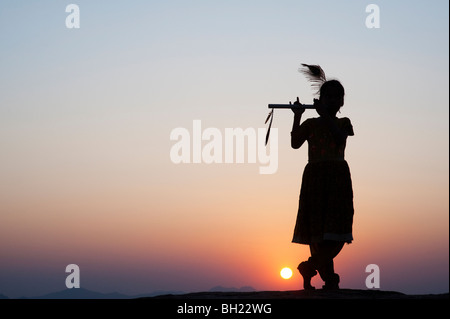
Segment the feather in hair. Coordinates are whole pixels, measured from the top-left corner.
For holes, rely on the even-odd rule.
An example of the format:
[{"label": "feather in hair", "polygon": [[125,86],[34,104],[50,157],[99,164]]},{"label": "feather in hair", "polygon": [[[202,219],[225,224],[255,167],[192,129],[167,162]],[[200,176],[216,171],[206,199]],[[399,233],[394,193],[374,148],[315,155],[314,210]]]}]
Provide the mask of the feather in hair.
[{"label": "feather in hair", "polygon": [[303,73],[311,83],[312,88],[316,89],[318,94],[322,84],[326,81],[326,78],[325,73],[322,68],[318,65],[312,65],[304,64],[302,63],[303,68],[299,68],[299,72]]}]

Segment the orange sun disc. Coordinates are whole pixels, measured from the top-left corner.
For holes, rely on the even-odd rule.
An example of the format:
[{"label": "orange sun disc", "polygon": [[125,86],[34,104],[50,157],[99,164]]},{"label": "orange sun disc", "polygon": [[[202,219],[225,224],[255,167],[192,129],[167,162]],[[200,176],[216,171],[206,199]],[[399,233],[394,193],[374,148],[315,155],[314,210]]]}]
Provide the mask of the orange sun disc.
[{"label": "orange sun disc", "polygon": [[292,277],[292,273],[293,274],[291,269],[287,267],[286,267],[284,268],[280,271],[281,278],[282,277],[284,279],[288,279]]}]

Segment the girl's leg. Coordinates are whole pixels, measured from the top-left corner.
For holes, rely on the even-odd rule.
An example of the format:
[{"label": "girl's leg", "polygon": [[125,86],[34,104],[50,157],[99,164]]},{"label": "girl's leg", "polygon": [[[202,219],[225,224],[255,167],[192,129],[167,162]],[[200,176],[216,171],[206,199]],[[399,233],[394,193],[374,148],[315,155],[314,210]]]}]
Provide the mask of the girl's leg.
[{"label": "girl's leg", "polygon": [[316,288],[311,285],[311,278],[317,274],[317,272],[312,265],[311,260],[309,257],[308,261],[301,262],[298,266],[297,268],[302,276],[303,278],[303,286],[305,290],[313,290]]},{"label": "girl's leg", "polygon": [[309,260],[310,266],[317,270],[325,284],[323,287],[325,289],[338,289],[339,279],[339,275],[334,272],[334,264],[333,260],[343,248],[344,242],[332,241],[322,241],[324,242],[317,243],[310,245],[311,254],[311,258]]}]

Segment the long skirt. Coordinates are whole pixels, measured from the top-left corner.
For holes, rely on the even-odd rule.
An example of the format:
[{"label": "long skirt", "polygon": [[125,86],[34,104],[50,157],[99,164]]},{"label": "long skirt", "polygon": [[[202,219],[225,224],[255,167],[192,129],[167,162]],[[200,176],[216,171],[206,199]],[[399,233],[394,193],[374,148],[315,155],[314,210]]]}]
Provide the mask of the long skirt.
[{"label": "long skirt", "polygon": [[353,240],[352,229],[354,211],[353,202],[353,191],[350,171],[347,162],[343,160],[341,161],[329,161],[308,163],[305,168],[303,175],[299,201],[299,207],[292,242],[302,244],[309,244],[321,242],[325,240],[329,240],[340,241],[349,243]]}]

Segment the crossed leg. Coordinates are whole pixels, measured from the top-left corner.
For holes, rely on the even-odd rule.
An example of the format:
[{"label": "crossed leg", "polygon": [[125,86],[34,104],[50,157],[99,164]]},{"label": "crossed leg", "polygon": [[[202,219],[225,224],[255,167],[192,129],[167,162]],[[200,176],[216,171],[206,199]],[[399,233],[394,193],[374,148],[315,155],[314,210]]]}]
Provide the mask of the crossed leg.
[{"label": "crossed leg", "polygon": [[312,277],[319,273],[320,276],[325,283],[323,287],[325,289],[339,289],[338,285],[340,280],[339,275],[334,272],[334,264],[333,260],[343,248],[344,242],[327,240],[325,241],[311,244],[310,247],[311,257],[306,261],[299,264],[298,269],[303,277],[305,290],[310,290],[315,289],[310,282]]}]

